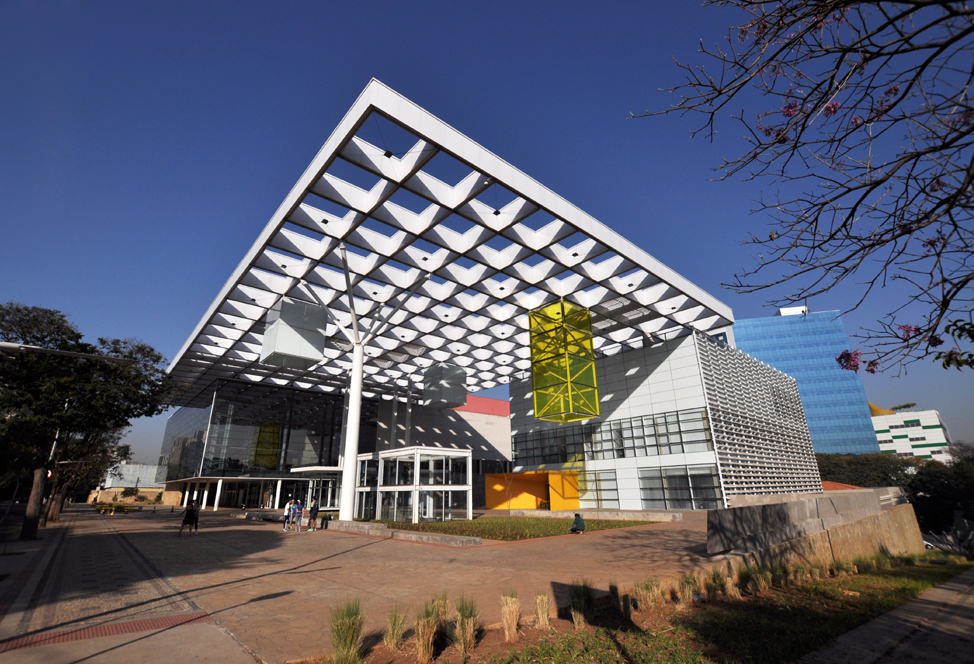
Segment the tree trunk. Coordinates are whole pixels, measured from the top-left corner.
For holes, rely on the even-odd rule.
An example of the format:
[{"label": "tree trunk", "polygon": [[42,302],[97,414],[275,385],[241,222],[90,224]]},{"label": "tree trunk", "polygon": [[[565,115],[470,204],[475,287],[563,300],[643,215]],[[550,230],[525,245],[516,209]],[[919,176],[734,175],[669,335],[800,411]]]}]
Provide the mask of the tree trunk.
[{"label": "tree trunk", "polygon": [[39,525],[40,528],[45,528],[53,509],[55,495],[60,489],[60,485],[58,475],[55,473],[48,488],[50,492],[50,498],[44,506],[40,516]]},{"label": "tree trunk", "polygon": [[4,513],[3,517],[0,520],[0,526],[4,523],[12,507],[16,500],[19,488],[19,481],[20,477],[19,472],[15,477],[15,485],[14,489],[13,494],[7,508]]},{"label": "tree trunk", "polygon": [[42,512],[43,504],[43,499],[47,470],[44,466],[34,470],[32,487],[28,501],[21,533],[19,539],[24,540],[31,540],[36,539],[39,521]]},{"label": "tree trunk", "polygon": [[50,502],[51,506],[48,519],[52,522],[59,522],[62,509],[67,500],[70,487],[70,482],[64,482],[58,489],[56,493],[52,495]]}]

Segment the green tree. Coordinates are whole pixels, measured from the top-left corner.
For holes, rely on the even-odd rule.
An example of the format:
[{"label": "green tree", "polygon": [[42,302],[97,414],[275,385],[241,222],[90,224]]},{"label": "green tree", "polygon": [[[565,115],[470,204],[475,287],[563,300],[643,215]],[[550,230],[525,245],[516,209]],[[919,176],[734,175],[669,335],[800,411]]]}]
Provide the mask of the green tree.
[{"label": "green tree", "polygon": [[[942,0],[893,2],[882,0],[720,0],[707,3],[740,9],[740,20],[719,47],[700,46],[700,62],[680,63],[686,82],[672,89],[681,99],[662,113],[690,114],[702,120],[694,134],[713,139],[728,120],[744,132],[740,151],[717,167],[722,177],[765,178],[776,187],[756,207],[770,216],[770,228],[750,235],[756,263],[725,285],[739,292],[769,292],[776,305],[792,305],[838,288],[856,292],[858,305],[882,291],[888,313],[863,334],[876,352],[866,371],[932,356],[946,367],[974,367],[974,354],[960,347],[974,343],[974,108],[970,91],[974,36],[974,8],[967,2]],[[852,351],[842,368],[858,369],[858,351]],[[951,336],[956,345],[951,351],[941,348]]]},{"label": "green tree", "polygon": [[122,498],[129,498],[137,496],[139,494],[139,490],[134,487],[126,487],[121,493]]},{"label": "green tree", "polygon": [[[47,472],[56,469],[55,490],[59,487],[61,475],[71,475],[60,469],[78,461],[86,461],[89,473],[100,474],[106,472],[117,456],[108,449],[134,418],[162,413],[174,387],[164,371],[164,358],[149,346],[133,340],[99,339],[97,345],[83,343],[81,334],[61,312],[13,303],[0,306],[0,341],[4,341],[106,357],[125,358],[126,362],[112,362],[27,352],[14,354],[0,353],[0,446],[5,461],[33,471],[32,485],[21,535],[23,539],[34,539],[41,519]],[[109,466],[97,468],[90,462],[99,458]]]},{"label": "green tree", "polygon": [[935,462],[924,464],[909,481],[907,487],[907,494],[916,512],[919,523],[924,531],[938,533],[951,531],[956,515],[974,522],[974,459],[966,458],[948,465]]},{"label": "green tree", "polygon": [[875,454],[847,455],[816,453],[821,479],[866,488],[895,486],[906,487],[917,466],[923,464],[923,460],[910,457],[905,458],[890,454]]}]

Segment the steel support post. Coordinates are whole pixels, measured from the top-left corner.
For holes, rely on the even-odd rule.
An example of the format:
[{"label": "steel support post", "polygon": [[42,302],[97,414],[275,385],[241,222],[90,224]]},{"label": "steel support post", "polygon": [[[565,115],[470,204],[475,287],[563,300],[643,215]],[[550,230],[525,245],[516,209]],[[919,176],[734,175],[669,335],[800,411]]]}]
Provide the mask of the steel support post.
[{"label": "steel support post", "polygon": [[364,343],[354,343],[352,351],[352,364],[349,388],[347,419],[343,449],[344,464],[343,469],[339,516],[340,521],[353,521],[355,508],[357,464],[359,429],[361,415],[364,363]]}]

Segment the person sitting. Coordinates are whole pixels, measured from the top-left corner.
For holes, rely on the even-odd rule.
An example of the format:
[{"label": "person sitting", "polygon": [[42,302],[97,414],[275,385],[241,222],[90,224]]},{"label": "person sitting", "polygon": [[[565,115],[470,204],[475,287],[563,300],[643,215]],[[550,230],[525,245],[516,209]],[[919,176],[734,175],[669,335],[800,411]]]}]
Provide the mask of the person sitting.
[{"label": "person sitting", "polygon": [[573,534],[584,534],[585,528],[585,524],[583,519],[579,513],[575,513],[574,517],[575,517],[571,527],[569,531]]}]

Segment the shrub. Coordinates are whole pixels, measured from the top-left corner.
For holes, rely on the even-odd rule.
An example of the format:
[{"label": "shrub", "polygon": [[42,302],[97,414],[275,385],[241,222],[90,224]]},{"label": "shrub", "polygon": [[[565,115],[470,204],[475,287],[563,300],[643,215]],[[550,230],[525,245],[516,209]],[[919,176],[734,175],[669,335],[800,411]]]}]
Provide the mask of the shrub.
[{"label": "shrub", "polygon": [[331,627],[332,643],[335,656],[335,664],[357,664],[362,661],[360,643],[364,618],[359,598],[342,602],[333,610]]},{"label": "shrub", "polygon": [[510,643],[517,641],[521,607],[516,591],[509,590],[504,592],[501,598],[502,610],[502,621],[505,637],[505,642]]},{"label": "shrub", "polygon": [[551,630],[550,614],[551,604],[549,595],[543,592],[535,594],[535,626],[538,630],[549,631]]},{"label": "shrub", "polygon": [[575,629],[579,629],[583,626],[589,623],[594,619],[595,611],[594,594],[593,590],[587,581],[583,579],[574,581],[570,587],[570,604],[572,620]]},{"label": "shrub", "polygon": [[663,597],[662,587],[659,581],[654,578],[649,578],[643,581],[635,583],[632,590],[632,595],[636,602],[636,608],[640,611],[647,610],[662,601]]},{"label": "shrub", "polygon": [[461,594],[456,603],[455,626],[452,641],[459,654],[463,662],[474,648],[478,629],[479,617],[475,602],[467,599]]},{"label": "shrub", "polygon": [[399,651],[403,645],[407,617],[405,612],[396,604],[387,616],[387,623],[385,632],[383,638],[384,643],[389,650],[394,651]]},{"label": "shrub", "polygon": [[430,664],[433,660],[436,637],[439,630],[439,618],[435,600],[424,605],[417,613],[416,628],[417,664]]}]

